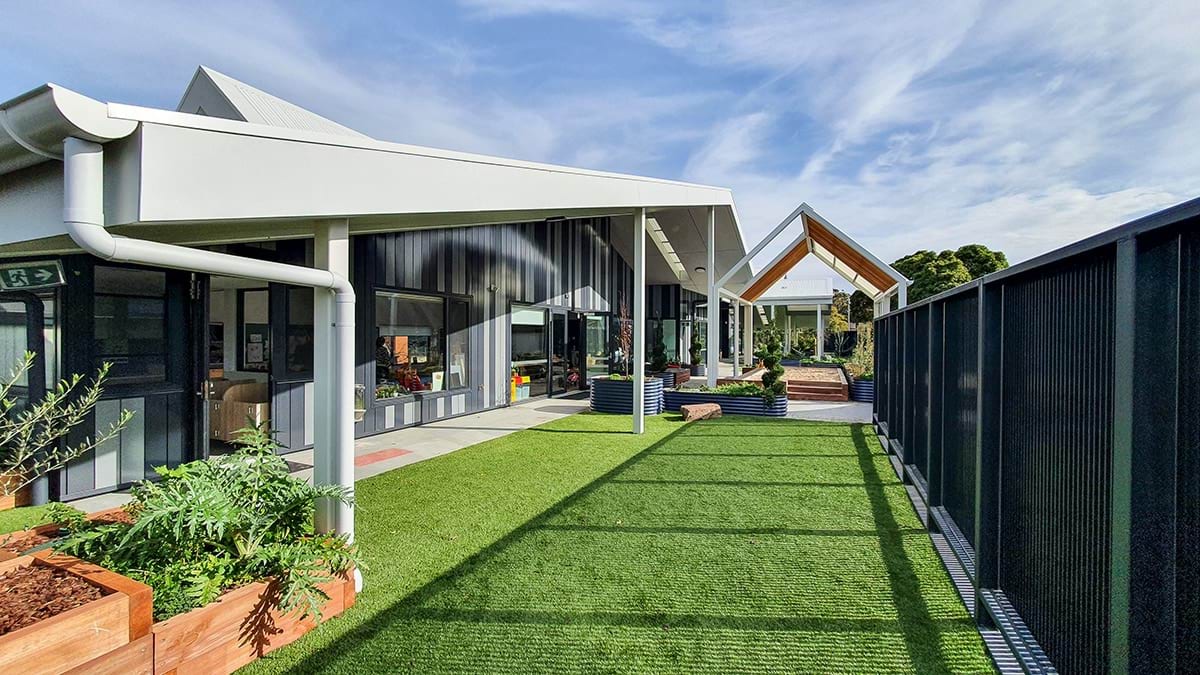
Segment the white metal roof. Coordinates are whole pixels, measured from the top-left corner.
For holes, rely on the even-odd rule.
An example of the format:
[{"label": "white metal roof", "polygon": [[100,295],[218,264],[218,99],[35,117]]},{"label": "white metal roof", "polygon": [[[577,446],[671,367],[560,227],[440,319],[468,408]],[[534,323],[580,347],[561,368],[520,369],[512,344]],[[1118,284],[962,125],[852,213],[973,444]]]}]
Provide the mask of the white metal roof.
[{"label": "white metal roof", "polygon": [[368,136],[205,66],[199,66],[176,109],[179,112],[230,119],[275,127],[363,138]]},{"label": "white metal roof", "polygon": [[[33,166],[61,153],[62,138],[73,135],[106,144],[106,223],[118,233],[176,243],[201,244],[229,241],[311,236],[312,221],[327,218],[348,218],[352,232],[535,220],[554,217],[625,216],[642,206],[655,216],[691,277],[689,286],[702,289],[705,241],[704,206],[717,207],[717,272],[730,268],[746,251],[731,191],[725,188],[380,141],[303,124],[280,126],[97,101],[49,84],[0,105],[0,110],[21,132],[0,136],[0,256],[74,248],[61,235],[61,169]],[[31,137],[39,144],[33,152],[17,139]],[[750,274],[746,269],[729,283],[743,283]]]}]

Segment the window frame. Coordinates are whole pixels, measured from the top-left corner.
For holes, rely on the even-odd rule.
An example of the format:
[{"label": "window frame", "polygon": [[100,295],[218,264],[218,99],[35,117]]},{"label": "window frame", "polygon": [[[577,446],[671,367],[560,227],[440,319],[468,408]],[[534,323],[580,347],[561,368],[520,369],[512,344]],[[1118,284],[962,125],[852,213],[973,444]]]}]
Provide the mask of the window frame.
[{"label": "window frame", "polygon": [[[373,351],[378,329],[378,318],[376,312],[377,293],[385,293],[437,299],[442,303],[443,338],[442,343],[443,389],[439,391],[418,391],[386,399],[376,399],[375,392],[377,384],[372,376],[366,392],[369,407],[380,407],[393,404],[398,400],[410,400],[415,397],[425,398],[451,395],[466,392],[471,387],[470,358],[474,346],[471,334],[473,299],[470,295],[375,284],[371,287],[370,311],[372,332],[369,337],[368,343]],[[459,301],[466,303],[466,364],[465,383],[458,387],[450,388],[448,374],[450,352],[450,309],[451,301]],[[375,360],[372,354],[370,363],[374,369]]]}]

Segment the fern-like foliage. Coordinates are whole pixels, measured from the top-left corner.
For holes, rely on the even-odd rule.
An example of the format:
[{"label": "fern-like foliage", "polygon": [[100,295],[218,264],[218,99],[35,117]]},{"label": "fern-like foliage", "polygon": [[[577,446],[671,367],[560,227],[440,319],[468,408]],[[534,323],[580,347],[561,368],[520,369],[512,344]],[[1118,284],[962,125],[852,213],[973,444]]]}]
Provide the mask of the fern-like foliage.
[{"label": "fern-like foliage", "polygon": [[316,500],[325,499],[349,503],[350,494],[338,485],[315,486],[289,475],[286,461],[275,453],[278,445],[265,429],[250,427],[239,431],[240,448],[236,452],[171,468],[156,468],[161,480],[140,482],[132,491],[133,501],[126,507],[134,522],[77,527],[56,548],[143,581],[154,588],[155,615],[158,620],[211,602],[229,588],[258,580],[275,579],[279,583],[281,608],[286,611],[298,610],[318,620],[320,606],[327,598],[317,585],[347,571],[351,565],[363,567],[356,548],[340,536],[314,533],[312,525]]}]

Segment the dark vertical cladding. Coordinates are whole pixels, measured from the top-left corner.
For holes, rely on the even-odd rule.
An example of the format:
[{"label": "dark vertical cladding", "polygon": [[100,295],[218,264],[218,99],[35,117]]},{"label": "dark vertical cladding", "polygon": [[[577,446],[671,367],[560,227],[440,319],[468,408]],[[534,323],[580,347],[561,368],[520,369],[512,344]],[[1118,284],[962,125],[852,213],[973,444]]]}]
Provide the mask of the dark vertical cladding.
[{"label": "dark vertical cladding", "polygon": [[876,319],[876,421],[891,450],[904,452],[904,463],[928,469],[930,506],[965,536],[965,555],[977,563],[972,583],[980,600],[979,621],[1005,630],[1027,666],[1069,672],[1182,672],[1200,660],[1200,470],[1200,199],[1154,215]]}]

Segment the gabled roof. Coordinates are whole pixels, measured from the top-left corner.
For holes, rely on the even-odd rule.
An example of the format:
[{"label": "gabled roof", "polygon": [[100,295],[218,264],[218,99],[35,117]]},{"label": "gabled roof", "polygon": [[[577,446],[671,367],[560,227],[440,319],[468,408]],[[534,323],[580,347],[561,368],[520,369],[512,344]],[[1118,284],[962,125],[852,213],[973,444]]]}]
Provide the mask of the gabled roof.
[{"label": "gabled roof", "polygon": [[814,255],[856,288],[875,300],[899,284],[909,284],[908,280],[893,268],[877,258],[806,205],[801,205],[799,214],[804,230],[797,238],[762,270],[754,276],[740,295],[745,299],[752,302],[762,297],[789,271],[810,253]]},{"label": "gabled roof", "polygon": [[365,135],[205,66],[199,66],[178,106],[177,111],[283,128],[365,138]]}]

